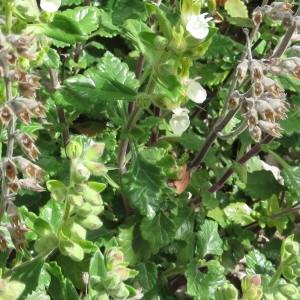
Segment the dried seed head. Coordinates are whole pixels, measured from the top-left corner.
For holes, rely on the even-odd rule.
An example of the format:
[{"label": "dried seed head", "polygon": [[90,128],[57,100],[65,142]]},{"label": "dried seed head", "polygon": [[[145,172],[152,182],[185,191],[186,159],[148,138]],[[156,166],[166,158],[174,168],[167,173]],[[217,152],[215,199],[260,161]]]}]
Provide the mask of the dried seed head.
[{"label": "dried seed head", "polygon": [[242,104],[241,111],[242,114],[244,114],[253,108],[254,106],[255,99],[251,98],[245,98]]},{"label": "dried seed head", "polygon": [[27,33],[29,32],[24,32],[20,35],[11,35],[7,36],[7,38],[12,45],[17,48],[20,47],[27,47],[32,46],[37,39],[33,32]]},{"label": "dried seed head", "polygon": [[17,226],[18,226],[20,222],[20,218],[18,210],[16,206],[11,202],[8,205],[7,209],[7,213],[10,220],[11,225],[16,227]]},{"label": "dried seed head", "polygon": [[15,66],[15,69],[8,72],[7,77],[10,81],[15,82],[22,82],[26,81],[26,74],[28,73],[17,66]]},{"label": "dried seed head", "polygon": [[8,187],[11,192],[16,193],[17,193],[20,188],[20,186],[18,180],[14,180],[16,181],[8,181],[7,184]]},{"label": "dried seed head", "polygon": [[264,88],[267,92],[273,93],[278,96],[284,92],[284,90],[280,87],[276,81],[268,77],[264,77],[262,81]]},{"label": "dried seed head", "polygon": [[249,128],[249,133],[251,137],[255,142],[259,142],[261,138],[261,129],[257,126],[256,126],[252,128]]},{"label": "dried seed head", "polygon": [[17,141],[20,145],[25,154],[31,159],[35,161],[38,157],[39,152],[40,153],[36,146],[34,144],[34,139],[29,136],[28,134],[20,132],[19,131],[16,135],[16,139]]},{"label": "dried seed head", "polygon": [[29,230],[25,224],[26,223],[21,222],[18,227],[14,227],[10,225],[7,226],[7,228],[10,233],[12,241],[15,246],[17,250],[24,249],[26,246],[26,242],[25,240],[24,233],[29,231]]},{"label": "dried seed head", "polygon": [[21,187],[25,189],[36,191],[40,192],[45,191],[45,188],[39,185],[37,180],[33,178],[29,178],[25,179],[20,179],[19,182]]},{"label": "dried seed head", "polygon": [[285,1],[283,2],[273,2],[270,6],[271,8],[276,9],[279,11],[288,13],[292,13],[291,7],[292,9],[292,4],[288,3],[290,2]]},{"label": "dried seed head", "polygon": [[1,121],[3,124],[7,124],[11,119],[13,116],[12,112],[9,107],[6,104],[4,105],[0,108],[0,117]]},{"label": "dried seed head", "polygon": [[256,26],[260,24],[262,22],[263,18],[263,12],[261,7],[257,7],[252,13],[252,19],[254,23]]},{"label": "dried seed head", "polygon": [[236,71],[236,75],[239,82],[240,81],[244,79],[246,75],[248,68],[248,62],[247,60],[243,60],[237,67]]},{"label": "dried seed head", "polygon": [[26,82],[22,82],[18,84],[19,91],[23,97],[30,99],[35,99],[36,95],[36,89],[30,83]]},{"label": "dried seed head", "polygon": [[247,119],[248,125],[251,128],[255,127],[256,125],[257,127],[258,121],[258,114],[256,110],[254,109],[249,110],[246,114],[242,115]]},{"label": "dried seed head", "polygon": [[263,69],[261,64],[256,60],[252,60],[250,64],[250,71],[251,77],[253,81],[260,81],[262,79],[263,75]]},{"label": "dried seed head", "polygon": [[282,22],[283,27],[287,28],[287,29],[292,27],[293,26],[295,21],[294,20],[293,16],[290,14],[286,14],[283,19]]},{"label": "dried seed head", "polygon": [[30,123],[30,112],[22,102],[17,99],[14,99],[8,102],[9,105],[14,114],[18,117],[17,118],[26,124]]},{"label": "dried seed head", "polygon": [[262,100],[256,100],[255,103],[255,108],[262,117],[263,119],[273,123],[276,122],[276,115],[273,109],[272,108],[266,101]]},{"label": "dried seed head", "polygon": [[286,102],[283,101],[277,98],[273,98],[265,97],[264,100],[271,106],[275,113],[277,118],[280,119],[286,119],[287,117],[286,113],[288,110],[286,107]]},{"label": "dried seed head", "polygon": [[282,128],[281,129],[278,123],[271,123],[266,121],[260,120],[258,125],[261,129],[263,131],[267,133],[272,136],[280,138],[282,136],[280,132],[281,132]]},{"label": "dried seed head", "polygon": [[26,74],[26,82],[32,85],[33,88],[38,89],[40,88],[39,79],[41,78],[37,76],[32,74],[28,74],[27,76]]},{"label": "dried seed head", "polygon": [[31,100],[27,107],[33,115],[38,117],[45,118],[46,116],[45,112],[45,108],[40,102],[36,102]]},{"label": "dried seed head", "polygon": [[3,164],[3,171],[6,177],[9,181],[14,181],[17,177],[17,170],[15,165],[11,160],[7,159]]},{"label": "dried seed head", "polygon": [[5,250],[7,246],[7,242],[4,234],[1,230],[0,232],[0,249],[1,251]]},{"label": "dried seed head", "polygon": [[16,159],[19,165],[22,170],[29,178],[33,178],[39,181],[40,182],[44,181],[44,177],[46,173],[43,169],[26,159],[21,156],[17,156]]},{"label": "dried seed head", "polygon": [[4,35],[3,35],[1,31],[0,32],[0,50],[3,49],[6,44],[6,39]]},{"label": "dried seed head", "polygon": [[36,60],[37,58],[37,54],[34,49],[29,49],[25,47],[18,47],[17,50],[18,54],[21,56],[26,58],[30,60]]},{"label": "dried seed head", "polygon": [[254,98],[255,96],[255,98],[259,97],[263,94],[264,90],[264,88],[263,84],[259,81],[258,81],[254,83],[252,87],[252,94]]},{"label": "dried seed head", "polygon": [[6,53],[5,58],[4,58],[8,64],[13,65],[17,64],[16,63],[17,57],[14,52],[12,48],[8,49],[7,51],[5,51]]},{"label": "dried seed head", "polygon": [[229,105],[231,108],[232,109],[236,108],[239,105],[240,101],[240,97],[241,97],[238,91],[236,89],[230,96],[228,101]]}]

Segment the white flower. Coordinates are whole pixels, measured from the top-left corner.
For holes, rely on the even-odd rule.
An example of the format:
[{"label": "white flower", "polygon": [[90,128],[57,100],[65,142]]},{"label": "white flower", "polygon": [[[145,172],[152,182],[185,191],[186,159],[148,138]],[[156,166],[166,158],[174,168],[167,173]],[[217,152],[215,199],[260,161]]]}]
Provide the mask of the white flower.
[{"label": "white flower", "polygon": [[61,5],[61,0],[41,0],[40,3],[40,5],[41,9],[45,11],[50,13],[55,12],[58,10]]},{"label": "white flower", "polygon": [[188,15],[186,29],[191,35],[197,39],[203,39],[207,36],[209,32],[209,28],[208,21],[212,20],[212,17],[205,19],[205,16],[209,13],[202,13],[204,14],[197,15],[193,14],[189,16]]},{"label": "white flower", "polygon": [[206,100],[207,94],[206,90],[197,82],[192,80],[187,83],[187,85],[186,96],[196,103],[202,103]]},{"label": "white flower", "polygon": [[181,135],[189,126],[190,124],[189,115],[188,117],[189,110],[185,108],[178,107],[173,110],[174,115],[173,113],[172,117],[169,122],[173,132],[177,135]]}]

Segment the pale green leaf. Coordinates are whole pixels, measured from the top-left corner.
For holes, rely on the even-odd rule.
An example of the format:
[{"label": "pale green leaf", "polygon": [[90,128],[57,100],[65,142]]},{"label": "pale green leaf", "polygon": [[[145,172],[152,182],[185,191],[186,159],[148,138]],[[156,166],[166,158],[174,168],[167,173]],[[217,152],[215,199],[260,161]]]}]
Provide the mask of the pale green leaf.
[{"label": "pale green leaf", "polygon": [[147,241],[148,241],[154,254],[158,252],[160,248],[167,245],[172,241],[173,241],[176,230],[175,224],[166,214],[162,212],[158,212],[153,219],[144,218],[141,223],[141,229],[142,237]]},{"label": "pale green leaf", "polygon": [[231,203],[223,209],[224,212],[227,218],[231,221],[237,224],[239,224],[243,226],[247,225],[255,221],[251,216],[252,209],[246,204],[241,202],[237,202],[235,203]]},{"label": "pale green leaf", "polygon": [[98,28],[99,24],[99,20],[100,12],[98,8],[97,7],[89,6],[86,6],[82,7],[77,7],[73,9],[65,10],[62,14],[76,21],[80,26],[81,30],[84,35],[87,35],[94,31]]},{"label": "pale green leaf", "polygon": [[199,270],[199,267],[196,259],[191,259],[190,263],[187,266],[187,270],[185,271],[185,275],[187,279],[187,294],[195,299],[199,299],[204,300],[213,299],[214,294],[217,288],[226,282],[226,278],[224,274],[224,269],[217,260],[212,260],[204,264],[207,269],[206,273]]},{"label": "pale green leaf", "polygon": [[155,263],[148,261],[139,264],[135,266],[135,269],[139,272],[136,278],[143,289],[144,292],[147,292],[149,290],[156,284],[158,277],[157,265]]},{"label": "pale green leaf", "polygon": [[222,241],[219,235],[218,230],[218,223],[212,220],[205,220],[204,224],[202,225],[201,225],[200,229],[197,234],[198,240],[197,242],[198,246],[198,252],[201,258],[204,258],[207,254],[220,255],[221,255],[223,251],[222,246]]},{"label": "pale green leaf", "polygon": [[224,7],[228,13],[231,17],[246,18],[248,17],[248,13],[247,8],[243,1],[241,0],[229,0],[225,3]]}]

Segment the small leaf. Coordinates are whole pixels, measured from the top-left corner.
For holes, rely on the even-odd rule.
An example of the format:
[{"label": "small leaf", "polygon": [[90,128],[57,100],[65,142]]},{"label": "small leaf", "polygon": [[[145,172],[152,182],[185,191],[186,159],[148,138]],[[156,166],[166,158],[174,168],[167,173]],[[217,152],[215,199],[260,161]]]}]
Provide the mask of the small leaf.
[{"label": "small leaf", "polygon": [[42,257],[38,257],[32,260],[27,264],[19,266],[14,271],[12,274],[11,279],[25,283],[26,287],[22,294],[18,299],[22,300],[26,299],[26,296],[36,289],[38,285],[40,273],[44,263],[44,259]]},{"label": "small leaf", "polygon": [[266,260],[265,256],[259,251],[255,249],[251,251],[246,255],[246,264],[247,268],[246,271],[248,275],[265,274],[272,276],[275,271],[274,267],[270,261]]},{"label": "small leaf", "polygon": [[218,233],[218,223],[214,221],[210,220],[205,220],[204,224],[200,226],[200,229],[197,234],[198,240],[198,252],[201,258],[203,258],[208,254],[221,255],[223,251],[222,246],[222,241]]},{"label": "small leaf", "polygon": [[190,263],[187,266],[187,270],[185,271],[185,275],[187,279],[187,294],[190,296],[195,297],[195,299],[214,299],[214,294],[217,288],[226,282],[226,278],[224,274],[224,269],[217,260],[212,260],[204,264],[207,269],[206,273],[199,271],[199,267],[196,259],[191,259]]},{"label": "small leaf", "polygon": [[240,0],[229,0],[225,3],[224,7],[230,16],[233,17],[246,18],[248,17],[248,13],[246,5]]},{"label": "small leaf", "polygon": [[83,38],[83,33],[81,29],[79,24],[74,20],[73,19],[63,15],[64,14],[56,13],[54,16],[53,21],[50,23],[45,25],[44,30],[45,35],[56,40],[61,41],[68,44],[73,44],[73,43],[85,40],[84,36]]},{"label": "small leaf", "polygon": [[147,292],[149,290],[156,284],[158,277],[158,273],[156,264],[152,262],[148,261],[139,264],[135,266],[135,269],[139,272],[136,278],[143,289],[143,291]]},{"label": "small leaf", "polygon": [[270,198],[273,194],[277,195],[282,191],[286,190],[286,188],[280,184],[278,182],[274,177],[273,173],[270,171],[262,170],[260,171],[255,171],[251,173],[248,174],[247,186],[246,189],[248,193],[252,198],[259,199],[266,199]]},{"label": "small leaf", "polygon": [[227,218],[231,221],[237,224],[239,224],[243,226],[247,225],[255,221],[251,216],[252,209],[246,204],[241,202],[235,202],[237,203],[232,203],[225,207],[223,210]]},{"label": "small leaf", "polygon": [[173,241],[176,230],[175,224],[171,220],[166,214],[162,212],[158,212],[154,218],[149,220],[150,219],[145,218],[142,220],[140,228],[141,228],[142,237],[147,241],[148,241],[154,254],[158,252],[160,248],[167,245],[172,241]]}]

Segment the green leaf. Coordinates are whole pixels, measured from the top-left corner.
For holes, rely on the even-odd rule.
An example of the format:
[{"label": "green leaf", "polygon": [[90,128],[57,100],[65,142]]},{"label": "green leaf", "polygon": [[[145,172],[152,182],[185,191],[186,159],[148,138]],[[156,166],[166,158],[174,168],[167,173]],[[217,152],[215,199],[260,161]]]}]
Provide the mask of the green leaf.
[{"label": "green leaf", "polygon": [[265,256],[259,251],[259,250],[255,249],[249,252],[246,256],[246,264],[247,268],[246,271],[248,275],[265,274],[267,274],[271,276],[275,273],[275,269],[270,261],[266,260]]},{"label": "green leaf", "polygon": [[26,296],[36,289],[38,286],[39,278],[41,271],[42,268],[44,264],[44,260],[42,257],[38,256],[38,257],[32,260],[27,264],[18,266],[14,271],[12,274],[11,279],[25,283],[26,287],[22,294],[18,299],[21,300],[26,299]]},{"label": "green leaf", "polygon": [[44,30],[45,35],[56,40],[69,44],[71,44],[85,40],[83,36],[83,32],[81,29],[80,25],[74,20],[73,19],[63,15],[64,14],[56,13],[54,16],[53,21],[50,23],[45,25]]},{"label": "green leaf", "polygon": [[[92,110],[94,104],[100,103],[104,101],[121,100],[133,100],[136,95],[135,88],[138,88],[138,80],[135,79],[135,74],[129,70],[127,64],[121,62],[119,59],[109,52],[106,52],[99,63],[96,68],[91,68],[86,70],[83,75],[80,74],[69,78],[64,81],[65,87],[65,91],[74,97],[69,100],[67,94],[64,100],[69,101],[75,105],[80,107],[83,106],[87,110]],[[80,99],[73,103],[74,98]]]},{"label": "green leaf", "polygon": [[148,241],[152,250],[152,253],[157,253],[161,247],[168,245],[174,238],[176,232],[176,228],[174,223],[166,214],[162,212],[158,212],[153,219],[144,218],[141,223],[141,229],[142,237],[147,241]]},{"label": "green leaf", "polygon": [[175,224],[177,227],[175,238],[177,240],[185,240],[193,233],[194,227],[194,209],[190,207],[186,206],[179,208],[178,214],[174,220]]},{"label": "green leaf", "polygon": [[283,130],[285,135],[299,134],[300,132],[300,109],[298,108],[291,108],[287,113],[287,118],[283,120],[280,122],[280,126]]},{"label": "green leaf", "polygon": [[55,231],[57,232],[58,229],[62,219],[64,210],[63,209],[63,203],[60,203],[53,200],[49,200],[46,205],[41,208],[40,211],[40,217],[42,218],[51,224]]},{"label": "green leaf", "polygon": [[33,122],[29,123],[31,124],[26,124],[22,123],[20,127],[20,130],[25,133],[29,134],[32,137],[35,132],[35,131],[39,130],[44,129],[44,127],[41,123]]},{"label": "green leaf", "polygon": [[75,20],[80,27],[81,30],[84,35],[87,35],[94,31],[98,28],[99,24],[99,18],[100,12],[98,8],[93,6],[87,6],[83,7],[77,7],[73,9],[66,10],[61,14],[73,20]]},{"label": "green leaf", "polygon": [[60,67],[60,63],[61,64],[59,55],[55,49],[50,48],[46,53],[43,58],[43,66],[48,69],[52,68],[57,69]]},{"label": "green leaf", "polygon": [[198,239],[197,243],[198,245],[198,249],[197,251],[202,259],[203,258],[208,254],[219,255],[221,255],[223,251],[222,246],[222,241],[219,235],[218,230],[218,223],[212,220],[205,220],[204,224],[200,226],[200,229],[197,234]]},{"label": "green leaf", "polygon": [[224,7],[230,16],[233,17],[246,18],[248,17],[248,13],[247,8],[243,1],[241,0],[229,0],[225,3]]},{"label": "green leaf", "polygon": [[100,24],[98,31],[97,29],[97,34],[102,37],[112,37],[118,34],[120,31],[119,27],[116,26],[112,21],[112,12],[110,11],[108,12],[101,9],[99,18]]},{"label": "green leaf", "polygon": [[224,212],[227,218],[231,221],[237,224],[239,224],[243,226],[247,225],[255,221],[251,216],[252,209],[246,204],[241,202],[237,202],[235,203],[231,203],[223,209]]},{"label": "green leaf", "polygon": [[158,277],[157,265],[155,263],[148,261],[139,264],[135,266],[135,270],[139,272],[136,278],[143,289],[144,292],[147,292],[149,290],[156,284]]},{"label": "green leaf", "polygon": [[285,190],[286,190],[286,188],[280,184],[278,182],[274,177],[273,173],[270,171],[263,170],[259,171],[255,171],[251,173],[248,174],[248,180],[246,188],[247,193],[253,198],[256,199],[266,199],[270,198],[273,194],[277,195],[281,192]]},{"label": "green leaf", "polygon": [[132,166],[128,169],[123,178],[124,192],[129,198],[130,205],[133,209],[137,209],[141,214],[151,218],[154,217],[156,211],[159,209],[161,201],[162,189],[165,185],[164,178],[165,177],[162,169],[150,163],[144,159],[138,154],[137,158],[133,162]]},{"label": "green leaf", "polygon": [[[226,282],[226,278],[224,274],[224,269],[217,260],[212,260],[204,264],[199,266],[196,259],[191,259],[190,263],[187,266],[187,270],[185,271],[185,275],[187,279],[187,294],[195,299],[199,299],[204,300],[213,299],[214,294],[217,288]],[[199,267],[203,267],[208,268],[206,272],[199,271]]]}]

